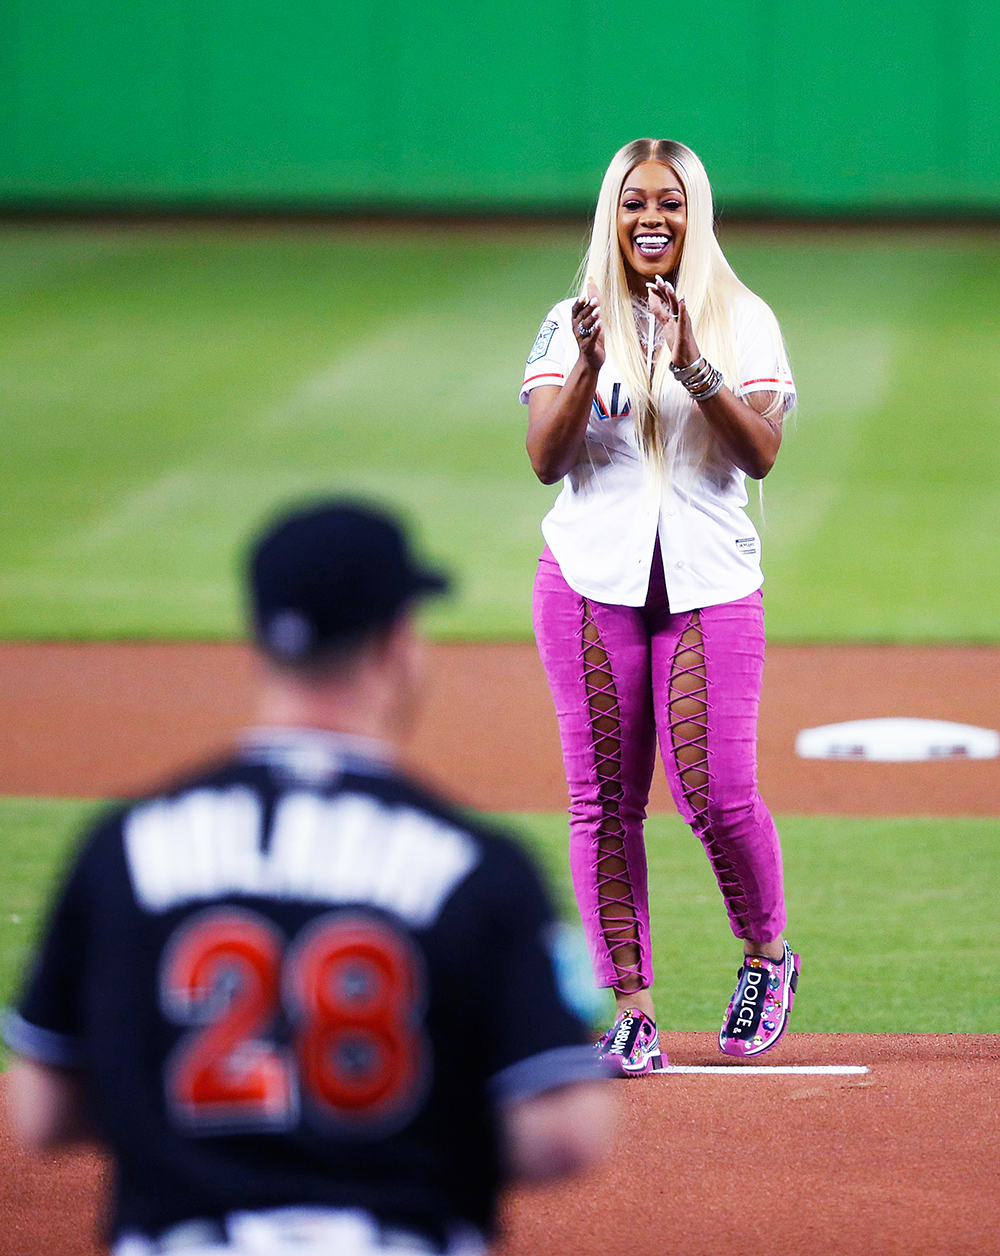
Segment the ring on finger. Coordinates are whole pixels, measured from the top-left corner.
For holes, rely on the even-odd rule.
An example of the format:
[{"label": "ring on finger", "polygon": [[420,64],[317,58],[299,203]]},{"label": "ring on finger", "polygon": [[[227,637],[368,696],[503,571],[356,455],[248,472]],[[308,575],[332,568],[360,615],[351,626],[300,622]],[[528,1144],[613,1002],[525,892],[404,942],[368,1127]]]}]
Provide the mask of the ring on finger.
[{"label": "ring on finger", "polygon": [[579,333],[581,337],[588,337],[592,334],[593,330],[592,326],[585,327],[582,324],[579,328]]}]

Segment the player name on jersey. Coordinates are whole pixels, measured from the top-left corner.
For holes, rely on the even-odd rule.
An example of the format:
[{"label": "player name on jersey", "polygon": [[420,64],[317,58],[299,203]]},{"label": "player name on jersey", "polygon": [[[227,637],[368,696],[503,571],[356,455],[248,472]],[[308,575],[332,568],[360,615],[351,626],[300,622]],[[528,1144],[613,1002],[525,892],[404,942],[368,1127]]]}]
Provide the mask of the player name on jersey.
[{"label": "player name on jersey", "polygon": [[365,795],[345,793],[330,799],[305,790],[286,794],[277,802],[266,849],[263,842],[264,810],[259,795],[242,786],[224,789],[197,789],[173,799],[158,799],[139,807],[127,815],[124,828],[125,848],[132,885],[139,905],[152,912],[163,912],[184,903],[235,895],[340,903],[365,903],[388,910],[416,928],[432,924],[448,896],[480,860],[476,844],[462,831],[406,806],[389,807]]}]

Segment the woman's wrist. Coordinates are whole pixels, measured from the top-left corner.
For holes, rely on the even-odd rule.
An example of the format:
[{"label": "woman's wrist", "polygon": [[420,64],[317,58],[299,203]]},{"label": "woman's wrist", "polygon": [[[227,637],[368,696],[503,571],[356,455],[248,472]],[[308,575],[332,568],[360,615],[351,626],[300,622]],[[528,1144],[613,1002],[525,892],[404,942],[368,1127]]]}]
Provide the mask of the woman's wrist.
[{"label": "woman's wrist", "polygon": [[595,391],[601,368],[600,364],[593,363],[581,353],[571,374],[576,375],[580,382],[585,383],[591,390]]},{"label": "woman's wrist", "polygon": [[699,355],[694,362],[682,367],[671,362],[670,369],[672,374],[695,401],[707,400],[716,395],[724,385],[722,373],[712,366],[703,356]]}]

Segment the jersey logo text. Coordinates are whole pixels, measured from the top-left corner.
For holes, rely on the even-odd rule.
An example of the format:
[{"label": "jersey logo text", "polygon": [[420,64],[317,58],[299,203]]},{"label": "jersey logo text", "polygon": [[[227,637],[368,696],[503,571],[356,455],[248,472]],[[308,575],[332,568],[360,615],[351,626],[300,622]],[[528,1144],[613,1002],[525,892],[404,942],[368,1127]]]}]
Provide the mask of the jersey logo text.
[{"label": "jersey logo text", "polygon": [[605,403],[599,391],[596,393],[593,402],[593,408],[595,416],[598,420],[605,420],[609,418],[623,418],[629,415],[631,411],[630,399],[623,391],[621,382],[617,382],[613,385],[609,403]]}]

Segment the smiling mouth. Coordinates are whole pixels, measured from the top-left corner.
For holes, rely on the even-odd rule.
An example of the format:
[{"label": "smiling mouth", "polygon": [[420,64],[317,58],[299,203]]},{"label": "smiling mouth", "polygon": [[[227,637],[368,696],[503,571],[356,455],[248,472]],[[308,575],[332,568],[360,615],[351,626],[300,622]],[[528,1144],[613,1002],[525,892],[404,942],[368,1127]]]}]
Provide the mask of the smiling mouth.
[{"label": "smiling mouth", "polygon": [[673,239],[672,235],[648,234],[640,234],[633,238],[636,249],[645,257],[656,258],[662,256],[669,248]]}]

